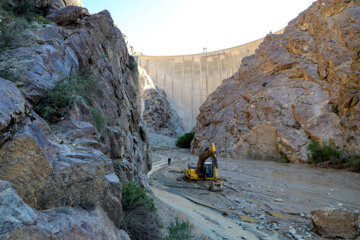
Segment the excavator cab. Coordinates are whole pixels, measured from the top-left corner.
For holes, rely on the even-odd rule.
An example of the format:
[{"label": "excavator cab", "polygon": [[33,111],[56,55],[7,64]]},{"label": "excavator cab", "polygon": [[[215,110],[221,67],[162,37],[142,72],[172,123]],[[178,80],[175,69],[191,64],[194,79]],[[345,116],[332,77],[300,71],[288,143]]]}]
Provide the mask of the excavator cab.
[{"label": "excavator cab", "polygon": [[214,171],[213,166],[211,162],[206,162],[205,165],[205,178],[213,178],[214,176]]},{"label": "excavator cab", "polygon": [[[194,180],[213,181],[209,187],[211,191],[221,191],[223,186],[223,183],[219,177],[218,179],[218,165],[216,155],[216,151],[215,144],[211,143],[210,147],[206,149],[206,150],[199,154],[199,157],[198,162],[196,167],[188,165],[188,166],[185,170],[185,176],[187,179]],[[211,158],[210,162],[208,159],[211,157]]]}]

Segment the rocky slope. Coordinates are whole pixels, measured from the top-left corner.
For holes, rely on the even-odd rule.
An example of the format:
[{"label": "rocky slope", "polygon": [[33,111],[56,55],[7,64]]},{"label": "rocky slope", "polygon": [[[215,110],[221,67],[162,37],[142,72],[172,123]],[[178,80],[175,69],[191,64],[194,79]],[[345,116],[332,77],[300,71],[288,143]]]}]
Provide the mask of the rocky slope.
[{"label": "rocky slope", "polygon": [[211,142],[215,142],[221,155],[229,155],[233,157],[245,157],[255,159],[280,159],[279,151],[293,162],[303,162],[307,160],[307,147],[311,138],[334,142],[336,146],[351,153],[360,152],[360,6],[360,2],[356,0],[319,0],[288,24],[283,34],[269,34],[254,55],[244,58],[238,72],[232,77],[226,80],[212,93],[201,107],[195,130],[196,134],[192,146],[192,152],[199,152]]},{"label": "rocky slope", "polygon": [[[127,239],[127,234],[118,228],[124,215],[121,203],[121,182],[136,181],[147,187],[146,173],[151,169],[148,140],[141,115],[141,86],[137,69],[133,68],[134,60],[129,54],[121,32],[115,26],[107,10],[91,16],[84,7],[70,6],[63,8],[63,4],[74,4],[80,1],[42,1],[37,4],[49,11],[49,18],[57,24],[35,24],[28,30],[30,43],[22,47],[13,47],[1,52],[0,73],[0,166],[0,185],[0,239]],[[88,93],[88,101],[81,99],[72,106],[70,111],[58,112],[58,119],[50,124],[40,117],[43,113],[33,109],[42,102],[48,90],[54,88],[58,82],[66,77],[70,78],[84,71],[89,74],[97,86],[95,91]]]},{"label": "rocky slope", "polygon": [[180,136],[184,134],[184,130],[180,123],[179,119],[176,113],[168,101],[166,95],[165,91],[156,86],[143,68],[139,67],[140,71],[140,75],[143,93],[144,104],[142,113],[144,121],[146,122],[146,128],[149,133],[155,133],[172,137]]}]

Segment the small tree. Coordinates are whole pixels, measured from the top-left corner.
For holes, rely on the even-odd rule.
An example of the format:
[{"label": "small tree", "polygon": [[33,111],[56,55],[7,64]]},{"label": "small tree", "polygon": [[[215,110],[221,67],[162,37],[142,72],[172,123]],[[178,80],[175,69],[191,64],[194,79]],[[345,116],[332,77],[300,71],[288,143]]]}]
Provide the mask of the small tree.
[{"label": "small tree", "polygon": [[189,221],[179,221],[179,219],[177,217],[174,222],[171,222],[167,228],[168,230],[168,236],[167,236],[163,239],[168,240],[189,240],[193,239],[192,230],[193,226],[192,225]]},{"label": "small tree", "polygon": [[339,106],[336,104],[332,104],[331,107],[331,111],[336,114],[338,115],[339,113]]},{"label": "small tree", "polygon": [[[95,80],[90,74],[82,72],[83,73],[74,74],[62,78],[55,83],[55,87],[53,88],[46,89],[44,96],[41,100],[37,106],[35,106],[35,111],[42,117],[46,120],[51,123],[57,122],[62,116],[65,113],[70,109],[76,104],[83,100],[90,106],[96,92],[98,88],[97,84]],[[103,119],[98,118],[99,113],[92,109],[92,116],[97,124],[97,128],[104,128],[101,124]],[[97,129],[100,131],[103,129]]]},{"label": "small tree", "polygon": [[140,240],[145,240],[160,239],[160,221],[152,198],[146,195],[146,190],[140,187],[138,183],[132,182],[128,183],[123,185],[122,198],[122,202],[123,208],[125,212],[125,217],[121,223],[121,227],[130,235],[131,239]]},{"label": "small tree", "polygon": [[310,163],[318,163],[322,162],[329,161],[334,164],[342,163],[342,161],[340,157],[341,153],[341,152],[336,150],[334,144],[330,142],[323,142],[323,144],[321,144],[315,139],[311,139],[311,142],[307,148],[310,151],[309,160]]},{"label": "small tree", "polygon": [[141,188],[138,183],[132,182],[127,183],[129,184],[125,184],[123,185],[122,200],[122,205],[125,211],[129,211],[141,206],[150,211],[151,211],[155,210],[155,206],[152,198],[148,197],[146,193],[145,189]]},{"label": "small tree", "polygon": [[360,172],[360,154],[355,154],[351,156],[348,160],[346,164],[346,168],[347,166],[351,171]]},{"label": "small tree", "polygon": [[192,141],[194,137],[194,133],[187,133],[177,139],[176,143],[176,147],[177,146],[181,148],[190,148],[191,144],[191,140]]}]

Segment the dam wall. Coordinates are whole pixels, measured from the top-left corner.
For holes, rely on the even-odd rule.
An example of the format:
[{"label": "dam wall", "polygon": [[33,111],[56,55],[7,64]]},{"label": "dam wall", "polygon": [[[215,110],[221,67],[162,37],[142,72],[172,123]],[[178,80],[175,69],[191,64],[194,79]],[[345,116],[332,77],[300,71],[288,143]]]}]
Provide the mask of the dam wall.
[{"label": "dam wall", "polygon": [[196,123],[196,118],[199,113],[199,108],[205,101],[209,94],[213,92],[221,84],[223,80],[232,76],[238,69],[244,57],[254,54],[256,49],[263,40],[263,38],[252,42],[234,47],[222,50],[198,54],[173,56],[144,56],[146,55],[137,56],[139,65],[146,70],[148,74],[152,79],[156,86],[162,89],[166,92],[168,101],[171,103],[179,117],[185,131],[190,132]]}]

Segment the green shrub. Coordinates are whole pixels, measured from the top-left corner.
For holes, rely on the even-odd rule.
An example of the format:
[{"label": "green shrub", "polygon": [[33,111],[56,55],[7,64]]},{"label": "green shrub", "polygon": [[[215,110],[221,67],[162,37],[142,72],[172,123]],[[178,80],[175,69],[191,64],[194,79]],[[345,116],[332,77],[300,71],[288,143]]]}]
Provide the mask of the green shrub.
[{"label": "green shrub", "polygon": [[27,30],[29,27],[29,25],[26,20],[22,19],[16,19],[9,21],[1,20],[0,18],[0,52],[10,48],[14,48],[23,47],[29,45],[31,39],[30,35]]},{"label": "green shrub", "polygon": [[335,149],[335,147],[333,143],[323,142],[323,144],[321,144],[315,139],[311,139],[311,142],[307,148],[310,151],[309,160],[310,163],[317,163],[329,161],[333,164],[337,164],[342,163],[342,159],[340,158],[341,152]]},{"label": "green shrub", "polygon": [[28,30],[30,28],[34,26],[30,22],[35,21],[41,23],[49,23],[49,21],[40,14],[44,14],[37,8],[35,0],[0,0],[0,52],[4,51],[5,49],[22,47],[30,45],[31,41],[35,39],[33,38]]},{"label": "green shrub", "polygon": [[332,104],[331,107],[331,111],[336,114],[340,113],[339,112],[339,109],[337,104]]},{"label": "green shrub", "polygon": [[48,19],[41,15],[34,15],[32,19],[33,21],[43,24],[49,24],[52,22],[48,20]]},{"label": "green shrub", "polygon": [[122,198],[122,202],[123,208],[125,212],[125,216],[121,224],[121,228],[128,232],[131,238],[137,240],[150,239],[160,239],[160,228],[161,226],[159,218],[157,214],[153,199],[147,196],[145,189],[141,188],[138,183],[132,182],[123,185]]},{"label": "green shrub", "polygon": [[297,120],[293,126],[295,129],[300,129],[301,127],[301,125]]},{"label": "green shrub", "polygon": [[159,218],[156,212],[150,212],[142,207],[138,207],[138,208],[125,212],[125,216],[123,220],[120,225],[121,228],[127,232],[132,240],[145,240],[160,239],[161,234],[160,230],[161,226]]},{"label": "green shrub", "polygon": [[66,77],[57,82],[53,89],[47,89],[45,92],[44,97],[34,109],[40,116],[49,122],[53,123],[59,120],[64,114],[64,109],[66,113],[72,106],[75,102],[76,96],[71,93],[70,89],[70,85]]},{"label": "green shrub", "polygon": [[347,161],[345,165],[352,171],[360,172],[360,154],[354,154],[354,155],[350,157]]},{"label": "green shrub", "polygon": [[187,133],[177,139],[176,143],[176,147],[177,146],[181,148],[190,148],[191,144],[191,140],[192,141],[194,137],[194,133]]},{"label": "green shrub", "polygon": [[143,207],[148,210],[152,211],[156,210],[154,204],[153,199],[147,196],[145,189],[141,188],[138,183],[133,182],[129,182],[129,183],[123,185],[123,190],[122,195],[123,193],[122,204],[123,208],[125,211],[129,211],[134,209],[138,207]]},{"label": "green shrub", "polygon": [[279,153],[281,157],[282,158],[278,159],[278,162],[285,163],[290,163],[290,161],[286,155],[282,150],[279,150]]},{"label": "green shrub", "polygon": [[164,240],[189,240],[193,239],[192,230],[193,227],[189,221],[179,221],[178,217],[177,219],[176,217],[175,222],[171,222],[167,228],[168,230],[168,236],[165,237]]},{"label": "green shrub", "polygon": [[[49,122],[53,123],[57,121],[69,110],[76,104],[83,100],[90,106],[91,104],[91,99],[97,89],[96,81],[88,74],[84,73],[74,74],[68,77],[64,77],[57,81],[54,88],[46,89],[44,96],[37,106],[33,109],[43,118]],[[95,112],[93,111],[95,117],[94,121],[101,124],[101,120]],[[102,129],[98,129],[99,131]]]},{"label": "green shrub", "polygon": [[11,13],[17,16],[23,17],[30,21],[38,10],[37,9],[35,0],[0,0],[1,7],[6,11]]},{"label": "green shrub", "polygon": [[263,82],[262,85],[264,87],[266,87],[267,83],[268,82]]},{"label": "green shrub", "polygon": [[11,64],[6,64],[4,68],[0,70],[0,77],[10,81],[15,82],[13,83],[20,81],[21,79],[20,74],[19,76],[18,70],[12,69],[15,67]]},{"label": "green shrub", "polygon": [[[360,172],[360,154],[354,154],[350,156],[344,152],[338,151],[332,143],[323,142],[323,145],[314,139],[312,139],[307,149],[310,151],[309,159],[308,162],[318,164],[316,163],[327,162],[331,165],[335,165],[336,167],[349,168],[351,171]],[[345,154],[351,157],[344,157]]]},{"label": "green shrub", "polygon": [[131,71],[134,72],[137,70],[138,65],[134,57],[132,56],[130,56],[129,59],[129,64],[128,66]]},{"label": "green shrub", "polygon": [[106,128],[107,124],[107,119],[103,116],[101,114],[98,110],[92,107],[90,107],[90,111],[92,119],[95,121],[95,124],[98,131],[102,134],[103,134]]}]

